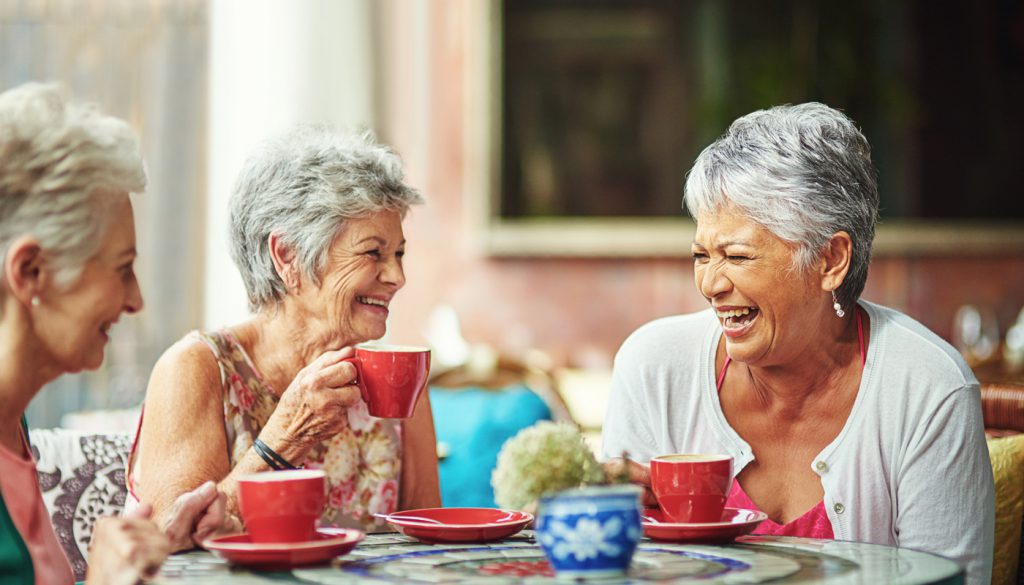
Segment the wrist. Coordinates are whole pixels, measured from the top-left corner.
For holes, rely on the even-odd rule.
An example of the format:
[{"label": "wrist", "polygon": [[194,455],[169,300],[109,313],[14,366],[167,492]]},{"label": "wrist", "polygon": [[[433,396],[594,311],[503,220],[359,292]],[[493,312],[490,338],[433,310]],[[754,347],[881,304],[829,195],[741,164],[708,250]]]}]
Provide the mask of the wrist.
[{"label": "wrist", "polygon": [[265,443],[258,437],[253,441],[253,449],[262,460],[273,470],[283,470],[298,469],[298,466],[294,464],[275,451]]}]

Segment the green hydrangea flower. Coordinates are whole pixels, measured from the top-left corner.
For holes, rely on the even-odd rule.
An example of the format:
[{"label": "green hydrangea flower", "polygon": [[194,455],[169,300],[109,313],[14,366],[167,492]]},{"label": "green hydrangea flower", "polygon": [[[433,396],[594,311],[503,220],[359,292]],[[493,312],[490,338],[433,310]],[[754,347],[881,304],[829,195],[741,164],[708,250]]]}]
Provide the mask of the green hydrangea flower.
[{"label": "green hydrangea flower", "polygon": [[562,422],[541,421],[523,430],[504,444],[499,454],[491,482],[498,505],[504,508],[521,509],[545,494],[581,486],[605,483],[606,479],[601,467],[576,426]]}]

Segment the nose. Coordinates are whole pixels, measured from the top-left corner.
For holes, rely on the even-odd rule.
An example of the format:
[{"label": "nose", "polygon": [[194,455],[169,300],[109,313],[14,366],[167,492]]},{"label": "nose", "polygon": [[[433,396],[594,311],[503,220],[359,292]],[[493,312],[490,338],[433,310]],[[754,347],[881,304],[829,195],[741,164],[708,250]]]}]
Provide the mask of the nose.
[{"label": "nose", "polygon": [[140,287],[137,278],[133,275],[130,283],[128,283],[123,306],[124,313],[132,314],[139,312],[143,307],[144,303]]},{"label": "nose", "polygon": [[401,258],[397,256],[392,256],[388,261],[384,263],[379,276],[381,282],[391,286],[397,290],[403,287],[405,283],[404,269],[402,263]]},{"label": "nose", "polygon": [[717,263],[710,263],[695,269],[695,278],[696,284],[701,293],[706,299],[710,300],[728,291],[731,287],[731,282],[725,274],[722,265]]}]

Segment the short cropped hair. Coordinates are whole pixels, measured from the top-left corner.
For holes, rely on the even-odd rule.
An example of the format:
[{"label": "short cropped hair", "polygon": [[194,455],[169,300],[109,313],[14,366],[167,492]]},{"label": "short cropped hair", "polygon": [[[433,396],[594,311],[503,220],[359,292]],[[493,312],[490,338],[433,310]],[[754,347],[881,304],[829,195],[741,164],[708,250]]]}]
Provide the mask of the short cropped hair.
[{"label": "short cropped hair", "polygon": [[55,84],[28,83],[0,94],[0,247],[5,253],[16,236],[29,235],[36,237],[47,257],[57,267],[57,286],[69,286],[80,274],[84,263],[98,252],[114,206],[124,199],[114,193],[143,191],[146,184],[145,168],[135,132],[125,121],[99,113],[95,106],[68,101]]},{"label": "short cropped hair", "polygon": [[750,113],[734,121],[725,134],[709,146],[698,156],[686,180],[684,204],[695,219],[731,204],[778,237],[797,246],[794,269],[808,269],[819,258],[832,235],[845,230],[852,238],[852,255],[848,275],[835,293],[842,306],[852,306],[865,288],[878,215],[879,201],[876,171],[872,163],[870,145],[853,121],[841,112],[818,102],[775,107]]},{"label": "short cropped hair", "polygon": [[303,275],[318,286],[331,245],[350,220],[387,210],[396,211],[404,218],[411,205],[424,202],[419,193],[403,183],[404,173],[400,158],[388,147],[377,143],[372,132],[346,133],[325,125],[304,125],[266,143],[246,161],[236,182],[229,206],[231,253],[246,288],[250,309],[257,310],[280,303],[288,291],[273,265],[268,243],[271,233],[279,234],[284,244],[294,251]]}]

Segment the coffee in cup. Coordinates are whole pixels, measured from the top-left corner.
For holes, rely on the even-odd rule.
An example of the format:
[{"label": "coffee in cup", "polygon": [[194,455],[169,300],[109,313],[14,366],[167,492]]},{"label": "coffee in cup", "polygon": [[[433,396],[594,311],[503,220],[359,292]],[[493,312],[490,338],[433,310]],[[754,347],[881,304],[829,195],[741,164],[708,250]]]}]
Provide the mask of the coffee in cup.
[{"label": "coffee in cup", "polygon": [[356,347],[356,357],[352,360],[358,369],[358,382],[363,400],[367,403],[369,414],[379,418],[408,418],[412,416],[419,398],[426,386],[430,368],[431,352],[427,348],[411,346],[376,345]]},{"label": "coffee in cup", "polygon": [[724,505],[732,486],[732,456],[719,454],[671,454],[653,458],[650,462],[651,486],[660,507],[666,517],[675,523],[705,523],[721,521]]},{"label": "coffee in cup", "polygon": [[306,542],[315,538],[317,522],[323,511],[325,500],[325,472],[321,470],[299,469],[256,473],[242,476],[238,480],[240,513],[251,540],[258,543],[285,543]]}]

